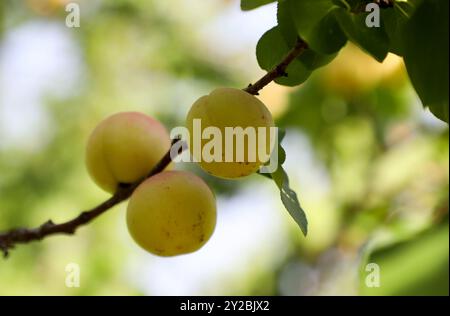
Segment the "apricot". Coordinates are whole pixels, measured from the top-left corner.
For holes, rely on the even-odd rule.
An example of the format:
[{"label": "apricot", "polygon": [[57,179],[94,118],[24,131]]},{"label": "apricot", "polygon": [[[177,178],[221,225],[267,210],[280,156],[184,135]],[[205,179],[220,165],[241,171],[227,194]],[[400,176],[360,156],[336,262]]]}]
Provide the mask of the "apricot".
[{"label": "apricot", "polygon": [[210,238],[214,230],[216,222],[216,205],[215,198],[211,190],[203,180],[190,172],[180,171],[165,171],[147,179],[135,190],[130,199],[126,214],[128,230],[137,244],[150,253],[161,256],[172,256],[194,252],[203,246]]},{"label": "apricot", "polygon": [[381,63],[378,62],[370,56],[365,53],[358,47],[350,43],[342,49],[337,58],[324,68],[322,79],[326,88],[331,91],[348,99],[351,99],[370,91],[380,84],[384,84],[391,87],[398,87],[402,85],[407,77],[404,66],[403,59],[400,57],[391,53],[387,55],[386,59]]},{"label": "apricot", "polygon": [[131,183],[144,178],[164,155],[170,148],[171,142],[166,128],[158,121],[147,115],[136,112],[121,112],[113,115],[100,122],[89,137],[86,153],[86,163],[88,172],[97,185],[106,191],[113,193],[117,190],[119,183]]},{"label": "apricot", "polygon": [[[213,175],[224,178],[237,178],[249,175],[257,171],[261,165],[269,160],[275,135],[271,129],[274,125],[272,115],[265,105],[256,97],[242,90],[230,88],[220,88],[213,91],[208,95],[202,97],[193,104],[187,116],[186,123],[190,136],[189,147],[193,157],[205,171]],[[230,133],[230,129],[238,129],[247,133],[239,140]],[[219,133],[211,133],[211,127],[215,128]],[[214,147],[210,142],[214,142]]]}]

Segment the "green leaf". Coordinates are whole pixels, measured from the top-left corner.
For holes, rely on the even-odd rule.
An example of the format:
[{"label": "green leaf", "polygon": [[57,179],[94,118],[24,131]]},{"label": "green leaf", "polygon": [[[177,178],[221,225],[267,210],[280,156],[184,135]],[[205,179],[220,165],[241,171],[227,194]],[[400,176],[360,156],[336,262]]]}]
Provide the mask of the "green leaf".
[{"label": "green leaf", "polygon": [[275,0],[241,0],[241,9],[245,11],[251,10],[264,5],[277,1]]},{"label": "green leaf", "polygon": [[291,12],[290,6],[288,1],[279,1],[277,8],[277,20],[279,29],[286,43],[289,47],[293,47],[295,44],[299,36],[298,36],[295,24],[292,17]]},{"label": "green leaf", "polygon": [[384,60],[388,53],[389,49],[389,39],[383,27],[374,27],[370,28],[366,26],[365,20],[367,16],[367,12],[355,14],[339,7],[335,12],[336,12],[337,21],[348,38],[363,50],[380,62]]},{"label": "green leaf", "polygon": [[288,6],[292,13],[293,19],[294,19],[298,34],[305,40],[309,42],[314,29],[324,17],[334,6],[331,0],[285,0],[288,2]]},{"label": "green leaf", "polygon": [[448,123],[449,121],[449,107],[448,98],[447,96],[447,100],[440,103],[436,103],[428,104],[428,107],[433,114],[439,119]]},{"label": "green leaf", "polygon": [[[438,226],[433,227],[413,238],[374,249],[367,249],[366,256],[362,262],[360,273],[360,285],[361,293],[365,295],[400,295],[404,296],[415,295],[448,295],[449,291],[449,247],[448,238],[449,234],[448,217],[443,223]],[[379,267],[380,287],[367,287],[366,280],[370,272],[365,270],[367,263],[376,263]]]},{"label": "green leaf", "polygon": [[282,129],[278,129],[278,165],[276,171],[270,174],[266,173],[257,173],[274,181],[278,187],[280,191],[280,197],[284,206],[295,221],[299,226],[305,236],[307,235],[308,228],[308,224],[305,212],[300,205],[299,201],[295,192],[290,188],[288,176],[282,167],[282,165],[285,161],[286,155],[285,151],[281,144],[282,141],[285,135],[285,131]]},{"label": "green leaf", "polygon": [[289,180],[287,175],[283,168],[280,165],[275,172],[271,174],[272,179],[274,180],[280,190],[280,195],[282,202],[286,209],[295,221],[299,226],[305,236],[307,235],[308,229],[308,223],[307,219],[306,214],[300,205],[299,201],[295,192],[290,188],[289,184]]},{"label": "green leaf", "polygon": [[336,14],[338,7],[334,5],[331,0],[286,0],[285,10],[290,11],[298,35],[307,42],[310,48],[315,51],[322,54],[333,54],[339,51],[345,44],[347,39],[340,26],[337,20]]},{"label": "green leaf", "polygon": [[278,163],[280,167],[285,162],[286,158],[286,153],[284,149],[281,144],[283,139],[284,139],[286,133],[284,129],[280,128],[278,130]]},{"label": "green leaf", "polygon": [[[288,46],[291,47],[294,45],[298,38],[297,30],[291,14],[291,9],[288,1],[278,2],[278,9],[277,14],[278,26],[283,38]],[[308,48],[297,58],[307,69],[312,71],[329,63],[336,57],[337,53],[331,54],[325,54],[317,52],[310,48]],[[333,41],[329,41],[330,44]]]},{"label": "green leaf", "polygon": [[[284,129],[282,128],[278,128],[278,149],[277,147],[278,153],[278,165],[277,167],[282,165],[285,161],[286,157],[286,153],[284,149],[281,145],[282,141],[284,138],[286,133]],[[271,174],[269,173],[262,173],[258,171],[258,175],[259,174],[266,177],[267,178],[272,179]]]},{"label": "green leaf", "polygon": [[[279,64],[282,59],[286,56],[290,49],[286,44],[278,27],[274,27],[263,35],[258,42],[256,50],[256,57],[261,68],[267,71],[271,70]],[[294,60],[286,69],[287,77],[282,77],[275,80],[277,83],[288,86],[295,86],[302,83],[310,76],[311,72],[298,60]]]},{"label": "green leaf", "polygon": [[331,62],[337,55],[338,54],[329,54],[329,55],[317,53],[311,49],[307,49],[297,58],[307,69],[311,70],[311,71],[324,66]]},{"label": "green leaf", "polygon": [[337,52],[346,44],[347,40],[346,36],[342,30],[337,20],[336,14],[338,8],[335,8],[328,12],[314,29],[309,44],[311,48],[319,52],[326,54],[332,54]]},{"label": "green leaf", "polygon": [[421,2],[412,16],[403,29],[403,44],[404,60],[410,79],[424,106],[428,106],[435,116],[448,123],[449,78],[448,73],[449,65],[448,61],[449,55],[449,15],[448,17],[449,4],[449,0],[429,0]]},{"label": "green leaf", "polygon": [[409,18],[413,14],[414,6],[409,2],[397,2],[393,8],[381,10],[381,20],[383,24],[384,28],[389,39],[389,51],[400,56],[403,56],[403,47],[402,49],[403,36],[402,32],[405,25]]}]

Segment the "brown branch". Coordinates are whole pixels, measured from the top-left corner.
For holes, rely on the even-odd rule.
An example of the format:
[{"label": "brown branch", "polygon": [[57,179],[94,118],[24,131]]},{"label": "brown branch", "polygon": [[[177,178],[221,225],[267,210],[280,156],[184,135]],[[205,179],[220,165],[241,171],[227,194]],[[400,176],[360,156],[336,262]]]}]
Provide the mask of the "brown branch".
[{"label": "brown branch", "polygon": [[[172,160],[171,155],[171,150],[169,150],[148,175],[148,176],[134,183],[128,184],[121,184],[116,193],[104,202],[89,210],[84,211],[72,220],[58,224],[53,223],[52,219],[35,228],[16,228],[4,232],[0,232],[0,252],[1,250],[6,258],[9,254],[9,250],[13,249],[16,245],[41,240],[49,236],[58,234],[73,235],[79,227],[87,224],[116,205],[128,199],[136,188],[146,179],[154,175],[163,171]],[[299,39],[294,47],[276,67],[255,83],[248,86],[243,90],[253,95],[257,95],[259,91],[272,81],[283,76],[287,76],[286,72],[287,66],[307,48],[307,43]],[[184,142],[176,146],[180,149],[173,155],[178,155],[187,148]],[[180,139],[175,139],[171,148],[175,148],[175,144],[181,141]]]},{"label": "brown branch", "polygon": [[298,39],[295,45],[287,54],[281,62],[274,68],[265,75],[259,80],[253,84],[251,84],[243,90],[249,93],[254,95],[258,95],[260,90],[261,90],[267,85],[271,82],[280,77],[287,76],[286,70],[290,63],[302,54],[308,47],[307,43],[301,39]]}]

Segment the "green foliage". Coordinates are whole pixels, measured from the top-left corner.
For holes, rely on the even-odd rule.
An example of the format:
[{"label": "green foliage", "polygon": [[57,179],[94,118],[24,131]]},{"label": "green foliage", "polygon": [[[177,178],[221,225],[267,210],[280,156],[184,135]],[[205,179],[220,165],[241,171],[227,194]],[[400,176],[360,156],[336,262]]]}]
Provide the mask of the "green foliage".
[{"label": "green foliage", "polygon": [[311,71],[324,66],[331,62],[337,55],[338,54],[327,54],[329,55],[318,53],[316,52],[311,49],[308,49],[297,58],[308,70],[312,70]]},{"label": "green foliage", "polygon": [[403,46],[402,48],[403,38],[404,26],[409,19],[413,12],[415,7],[411,3],[411,1],[407,2],[397,2],[394,8],[386,10],[381,10],[381,20],[383,23],[385,31],[389,39],[389,51],[400,56],[403,56]]},{"label": "green foliage", "polygon": [[[268,71],[273,69],[286,55],[290,49],[285,42],[278,27],[274,27],[262,36],[257,45],[256,54],[258,62],[261,68]],[[311,73],[305,65],[298,60],[294,60],[288,67],[286,70],[287,76],[276,79],[275,81],[280,84],[288,86],[295,86],[305,81]]]},{"label": "green foliage", "polygon": [[271,176],[277,185],[280,191],[281,200],[286,209],[295,221],[299,226],[305,236],[307,235],[308,231],[308,223],[305,212],[300,205],[297,195],[294,191],[290,188],[289,181],[287,174],[283,168],[279,166],[276,172],[272,173]]},{"label": "green foliage", "polygon": [[[304,82],[313,70],[325,65],[331,61],[349,39],[364,51],[381,63],[390,51],[404,57],[411,81],[423,103],[441,120],[448,122],[448,55],[448,1],[442,0],[420,1],[421,0],[396,1],[392,7],[380,8],[380,27],[367,27],[366,18],[373,12],[366,12],[366,5],[370,1],[360,0],[279,0],[277,15],[278,26],[264,34],[257,46],[257,56],[260,66],[267,71],[277,64],[276,59],[280,60],[299,37],[307,42],[309,47],[298,59],[300,64],[296,60],[288,72],[290,77],[278,79],[278,83],[289,86],[294,86]],[[246,9],[252,9],[250,5],[246,3]]]},{"label": "green foliage", "polygon": [[[289,47],[293,46],[299,36],[293,17],[291,5],[289,1],[283,1],[278,3],[277,16],[279,30],[287,46]],[[333,47],[331,50],[323,49],[323,46],[318,45],[319,49],[315,51],[310,43],[310,47],[303,52],[297,59],[309,70],[314,70],[327,64],[333,60],[336,56],[334,53]],[[332,36],[323,42],[331,48],[335,43],[339,42],[339,34],[334,34],[332,31]],[[316,36],[317,39],[322,39],[322,36]]]},{"label": "green foliage", "polygon": [[366,14],[356,14],[340,8],[336,12],[337,19],[343,31],[350,40],[373,57],[380,62],[386,57],[389,49],[389,39],[383,27],[374,27],[370,28],[366,26]]},{"label": "green foliage", "polygon": [[449,56],[449,20],[448,16],[449,8],[449,2],[446,0],[429,0],[421,3],[405,26],[403,33],[403,38],[404,58],[411,81],[421,99],[424,106],[428,106],[433,113],[442,120],[448,122],[449,76],[448,72],[449,66],[448,62]]},{"label": "green foliage", "polygon": [[[449,247],[448,238],[449,234],[448,217],[443,223],[435,228],[426,231],[410,240],[398,242],[370,251],[362,263],[361,270],[361,291],[363,295],[448,295],[449,289]],[[368,273],[365,269],[367,263],[376,263],[379,267],[380,271],[380,287],[367,287],[365,283]]]},{"label": "green foliage", "polygon": [[332,0],[306,0],[300,1],[290,0],[286,0],[284,5],[280,6],[280,10],[284,7],[290,12],[290,16],[297,32],[297,35],[306,41],[311,49],[323,54],[333,54],[337,52],[343,47],[347,40],[339,26],[336,17],[337,7],[333,5]]},{"label": "green foliage", "polygon": [[280,193],[281,200],[286,209],[298,225],[305,236],[307,235],[308,229],[308,223],[305,211],[303,209],[300,205],[296,192],[290,188],[288,175],[282,166],[284,164],[286,157],[286,153],[281,143],[285,135],[285,131],[281,129],[278,133],[278,163],[277,170],[271,174],[263,173],[258,173],[261,175],[271,179],[275,182],[279,189]]}]

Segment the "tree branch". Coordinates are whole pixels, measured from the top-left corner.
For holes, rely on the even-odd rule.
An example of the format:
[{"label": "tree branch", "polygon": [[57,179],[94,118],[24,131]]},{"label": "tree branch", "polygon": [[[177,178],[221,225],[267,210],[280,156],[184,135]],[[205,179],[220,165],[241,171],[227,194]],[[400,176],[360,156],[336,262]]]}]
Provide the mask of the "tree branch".
[{"label": "tree branch", "polygon": [[[171,158],[171,151],[175,144],[181,141],[180,139],[175,139],[172,144],[171,148],[146,177],[134,183],[128,184],[121,184],[116,193],[107,200],[92,209],[81,212],[78,216],[73,219],[56,225],[51,219],[36,228],[16,228],[4,232],[0,232],[0,251],[3,252],[5,259],[8,255],[10,250],[14,248],[17,244],[22,244],[41,240],[49,236],[60,234],[71,235],[75,234],[78,228],[87,224],[116,205],[128,199],[136,188],[145,180],[154,175],[163,171],[170,163],[174,157]],[[300,38],[292,49],[278,65],[259,80],[253,84],[251,84],[243,90],[254,95],[258,95],[258,92],[271,82],[276,79],[283,76],[287,76],[286,71],[289,64],[303,52],[307,48],[307,44]],[[186,147],[183,142],[175,155],[179,155]]]},{"label": "tree branch", "polygon": [[[3,253],[5,258],[8,256],[10,250],[17,244],[40,240],[51,235],[60,234],[73,235],[79,227],[87,224],[114,206],[129,198],[135,189],[146,179],[154,175],[163,171],[170,163],[174,157],[171,158],[171,152],[174,145],[182,141],[178,138],[172,142],[171,148],[145,178],[130,184],[121,184],[115,194],[105,201],[92,209],[81,212],[78,216],[71,220],[58,224],[53,223],[53,221],[49,220],[38,227],[30,229],[26,228],[15,228],[0,234],[0,249]],[[186,147],[182,142],[178,151],[173,155],[179,155]]]},{"label": "tree branch", "polygon": [[259,80],[253,84],[251,84],[243,90],[249,93],[254,95],[258,95],[260,90],[261,90],[267,85],[271,82],[280,77],[287,76],[286,70],[290,63],[302,54],[308,47],[306,42],[299,38],[294,46],[288,53],[284,58],[275,68],[270,71]]}]

